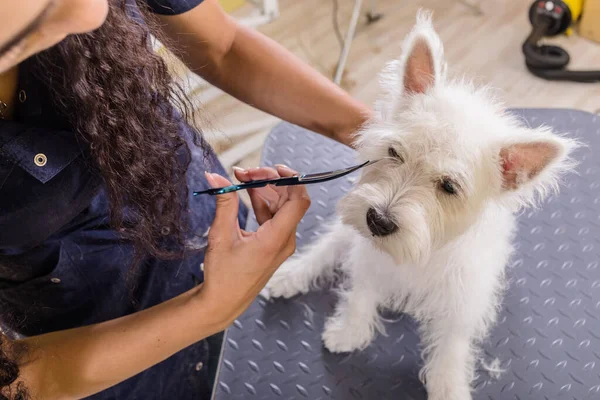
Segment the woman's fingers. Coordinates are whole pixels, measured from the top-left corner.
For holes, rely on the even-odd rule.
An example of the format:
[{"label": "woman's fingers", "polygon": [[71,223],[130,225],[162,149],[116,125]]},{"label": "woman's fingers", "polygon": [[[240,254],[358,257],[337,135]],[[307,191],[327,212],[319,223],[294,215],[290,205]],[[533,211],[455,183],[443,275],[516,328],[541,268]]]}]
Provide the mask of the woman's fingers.
[{"label": "woman's fingers", "polygon": [[246,169],[245,170],[234,166],[233,170],[236,177],[240,182],[244,182],[256,180],[271,179],[275,179],[280,177],[277,171],[273,168],[265,167]]},{"label": "woman's fingers", "polygon": [[[285,188],[287,188],[287,195],[286,193],[287,198],[301,199],[305,198],[309,198],[308,193],[304,185],[297,185],[293,186],[289,186]],[[277,171],[280,176],[285,177],[295,176],[298,175],[298,172],[284,165],[276,165]]]},{"label": "woman's fingers", "polygon": [[254,189],[249,189],[248,192],[255,215],[258,222],[260,226],[273,217],[274,213],[271,210],[268,202]]},{"label": "woman's fingers", "polygon": [[[253,208],[256,206],[260,207],[261,212],[265,215],[264,206],[266,204],[271,215],[264,218],[269,218],[277,212],[281,206],[288,199],[288,192],[286,188],[270,185],[260,188],[252,189],[248,191],[252,202]],[[235,177],[242,182],[271,179],[277,179],[281,176],[276,169],[268,167],[262,167],[245,170],[238,168],[234,168]]]},{"label": "woman's fingers", "polygon": [[234,175],[238,181],[242,182],[246,182],[250,180],[247,170],[237,167],[234,166],[233,169]]},{"label": "woman's fingers", "polygon": [[290,196],[273,217],[263,226],[256,232],[260,234],[261,240],[271,241],[275,238],[285,238],[286,243],[293,234],[295,239],[296,228],[302,218],[310,206],[310,198],[304,186],[289,186]]},{"label": "woman's fingers", "polygon": [[[214,220],[209,233],[209,241],[212,247],[223,245],[228,246],[234,241],[239,233],[238,211],[239,201],[237,194],[232,193],[217,196],[216,201],[216,212]],[[205,173],[208,183],[214,188],[232,184],[225,178],[216,174]]]},{"label": "woman's fingers", "polygon": [[[251,201],[258,223],[261,225],[273,218],[291,199],[295,200],[295,204],[287,207],[291,209],[285,212],[285,216],[280,217],[281,221],[276,224],[280,233],[285,232],[283,224],[289,224],[296,225],[303,214],[310,203],[308,194],[304,186],[299,185],[295,186],[270,186],[248,190]],[[276,165],[275,168],[264,167],[245,170],[238,168],[234,168],[234,173],[237,179],[241,182],[269,179],[275,179],[281,177],[290,177],[298,175],[298,172],[284,165]]]},{"label": "woman's fingers", "polygon": [[[288,237],[293,236],[295,241],[295,228],[310,206],[311,201],[305,186],[303,185],[285,186],[286,192],[286,200],[281,206],[277,214],[275,214],[271,223],[275,231]],[[298,175],[298,173],[287,166],[281,165],[276,165],[277,171],[282,177],[288,177]],[[288,226],[294,226],[294,230],[290,232]]]}]

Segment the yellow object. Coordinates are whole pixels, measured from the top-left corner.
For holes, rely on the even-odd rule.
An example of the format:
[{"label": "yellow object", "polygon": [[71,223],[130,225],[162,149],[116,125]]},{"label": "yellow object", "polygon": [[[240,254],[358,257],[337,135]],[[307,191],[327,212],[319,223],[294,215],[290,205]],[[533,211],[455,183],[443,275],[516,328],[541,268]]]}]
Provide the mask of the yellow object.
[{"label": "yellow object", "polygon": [[[583,0],[564,0],[562,1],[566,4],[570,11],[573,24],[576,20],[577,22],[581,14],[583,6]],[[569,33],[566,34],[569,35]]]},{"label": "yellow object", "polygon": [[221,6],[227,13],[230,13],[240,8],[245,4],[245,0],[219,0],[219,2]]},{"label": "yellow object", "polygon": [[573,33],[573,29],[570,27],[565,30],[565,35],[567,36],[571,36]]}]

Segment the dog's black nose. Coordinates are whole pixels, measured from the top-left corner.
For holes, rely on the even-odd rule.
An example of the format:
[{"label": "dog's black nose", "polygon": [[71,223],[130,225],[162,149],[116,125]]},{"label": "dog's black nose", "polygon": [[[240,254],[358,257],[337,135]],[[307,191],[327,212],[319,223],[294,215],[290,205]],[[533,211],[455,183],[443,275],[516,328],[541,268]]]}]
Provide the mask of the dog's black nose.
[{"label": "dog's black nose", "polygon": [[391,234],[397,231],[398,227],[391,219],[377,212],[374,208],[370,208],[367,212],[366,216],[367,224],[371,232],[375,236],[386,236]]}]

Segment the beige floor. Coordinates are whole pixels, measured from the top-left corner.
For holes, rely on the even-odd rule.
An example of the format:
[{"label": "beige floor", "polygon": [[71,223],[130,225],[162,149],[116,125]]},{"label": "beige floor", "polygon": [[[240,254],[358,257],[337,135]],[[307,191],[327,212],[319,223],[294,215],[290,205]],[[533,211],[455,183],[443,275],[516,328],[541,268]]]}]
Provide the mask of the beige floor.
[{"label": "beige floor", "polygon": [[[398,55],[401,41],[413,24],[418,7],[434,10],[434,23],[444,43],[451,73],[466,74],[480,82],[488,83],[502,90],[508,105],[518,107],[569,107],[595,112],[600,109],[600,84],[552,83],[534,77],[526,71],[520,47],[530,28],[527,15],[530,0],[480,0],[481,16],[459,0],[435,0],[419,1],[379,0],[378,7],[384,18],[369,26],[362,17],[353,45],[342,84],[353,96],[370,104],[376,96],[376,74],[386,61]],[[259,29],[273,38],[324,74],[332,78],[340,49],[332,28],[332,0],[280,0],[281,17],[274,22]],[[224,96],[203,107],[211,119],[211,124],[219,132],[209,139],[223,152],[231,142],[227,140],[227,131],[234,125],[247,123],[261,117],[261,113],[231,98]],[[600,44],[575,36],[552,39],[570,51],[573,68],[600,68]],[[344,32],[354,0],[338,0],[340,4],[340,21]],[[260,149],[239,163],[240,166],[255,166],[259,163]],[[255,140],[264,140],[262,135]]]}]

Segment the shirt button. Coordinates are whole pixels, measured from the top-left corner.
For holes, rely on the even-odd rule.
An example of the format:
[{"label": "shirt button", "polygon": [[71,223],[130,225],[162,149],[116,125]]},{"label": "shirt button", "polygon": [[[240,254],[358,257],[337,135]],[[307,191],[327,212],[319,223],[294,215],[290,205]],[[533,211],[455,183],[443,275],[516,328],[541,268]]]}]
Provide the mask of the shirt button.
[{"label": "shirt button", "polygon": [[198,362],[195,367],[196,371],[200,371],[203,367],[203,363],[202,362]]},{"label": "shirt button", "polygon": [[47,161],[47,158],[45,154],[41,153],[35,155],[34,160],[35,165],[39,166],[37,167],[42,167],[46,165]]},{"label": "shirt button", "polygon": [[25,103],[27,96],[25,90],[20,90],[20,91],[18,96],[20,103]]},{"label": "shirt button", "polygon": [[201,271],[204,272],[204,263],[201,263],[200,266]]},{"label": "shirt button", "polygon": [[61,283],[61,280],[59,278],[53,277],[55,278],[51,278],[51,282],[55,284]]},{"label": "shirt button", "polygon": [[161,228],[161,234],[164,236],[166,236],[170,234],[171,230],[169,227],[165,226]]}]

